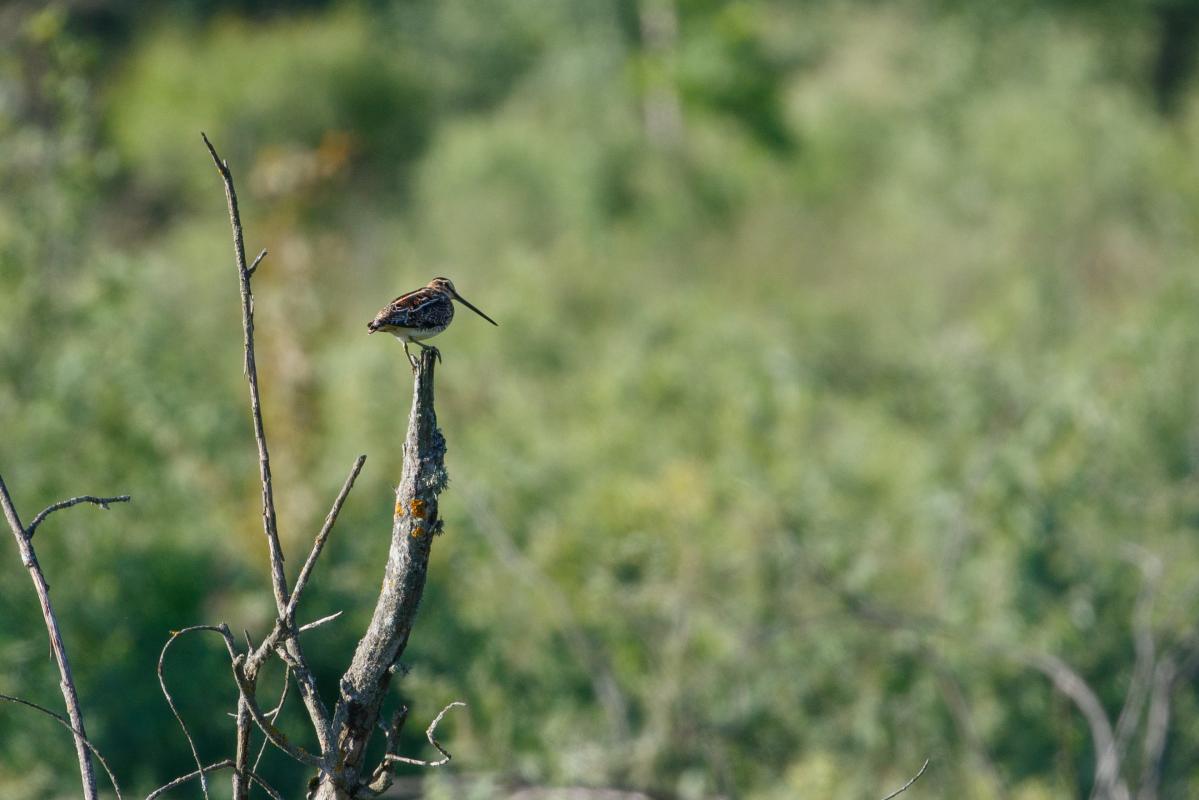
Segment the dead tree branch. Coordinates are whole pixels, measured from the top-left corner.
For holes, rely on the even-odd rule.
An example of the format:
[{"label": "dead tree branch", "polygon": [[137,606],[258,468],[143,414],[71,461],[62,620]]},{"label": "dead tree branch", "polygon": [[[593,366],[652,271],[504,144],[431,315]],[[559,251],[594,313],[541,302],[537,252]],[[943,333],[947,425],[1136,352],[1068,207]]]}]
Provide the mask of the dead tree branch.
[{"label": "dead tree branch", "polygon": [[[250,702],[258,671],[269,652],[276,652],[292,670],[322,753],[330,753],[332,746],[329,713],[319,695],[315,679],[307,663],[294,624],[295,605],[291,603],[284,567],[284,558],[279,539],[267,440],[262,418],[261,399],[255,360],[253,302],[251,276],[267,253],[264,249],[251,265],[247,266],[243,231],[233,177],[227,163],[219,155],[207,136],[201,135],[224,185],[233,238],[235,262],[239,280],[243,326],[244,370],[248,383],[252,420],[259,458],[259,468],[262,491],[263,525],[268,544],[272,585],[277,615],[275,629],[235,672],[242,693],[237,712],[237,743],[234,774],[234,800],[247,800],[248,784],[245,773],[249,757],[249,720],[255,716]],[[347,485],[335,506],[338,511],[349,489]],[[331,513],[325,527],[331,528],[337,514]],[[356,461],[353,478],[362,467]]]},{"label": "dead tree branch", "polygon": [[57,511],[82,503],[91,503],[99,506],[105,510],[109,510],[109,503],[129,502],[131,498],[127,495],[104,498],[86,495],[71,498],[53,504],[37,514],[28,525],[25,532],[28,538],[32,539],[37,528],[48,516]]},{"label": "dead tree branch", "polygon": [[[433,404],[434,349],[425,350],[415,369],[414,397],[404,449],[404,471],[397,490],[391,542],[383,584],[372,620],[341,682],[339,697],[332,719],[322,700],[300,644],[299,633],[334,618],[328,617],[297,629],[295,618],[299,600],[344,503],[364,463],[365,456],[355,462],[297,577],[294,592],[289,594],[277,526],[267,440],[262,420],[261,399],[255,362],[252,276],[265,254],[265,250],[247,267],[244,238],[232,173],[206,136],[202,137],[223,181],[232,231],[242,305],[244,359],[262,488],[263,526],[267,540],[277,617],[274,627],[257,648],[233,657],[233,671],[239,690],[236,755],[234,765],[234,800],[246,800],[248,793],[249,721],[258,725],[271,743],[304,764],[318,768],[318,797],[347,797],[364,787],[361,762],[396,663],[407,642],[424,587],[432,537],[440,531],[437,497],[446,484],[444,464],[445,441],[437,427]],[[254,694],[258,672],[270,653],[276,654],[292,672],[316,734],[319,753],[310,752],[288,741],[258,705]]]},{"label": "dead tree branch", "polygon": [[309,623],[303,624],[297,629],[297,633],[303,633],[314,629],[339,618],[343,613],[343,611],[338,611],[334,613],[321,618]]},{"label": "dead tree branch", "polygon": [[97,800],[96,781],[91,756],[92,749],[87,739],[78,697],[60,628],[50,600],[49,587],[36,556],[32,541],[33,527],[45,520],[54,511],[82,502],[98,502],[105,507],[107,502],[116,502],[122,498],[99,499],[88,496],[56,503],[37,515],[29,529],[22,526],[19,516],[2,478],[0,478],[0,504],[18,547],[23,565],[28,569],[38,597],[53,653],[60,675],[60,687],[67,709],[70,727],[74,735],[85,800]]},{"label": "dead tree branch", "polygon": [[325,800],[351,795],[362,784],[364,751],[373,731],[396,664],[406,646],[424,588],[432,542],[441,529],[437,497],[448,481],[444,465],[445,441],[437,425],[434,403],[435,354],[425,349],[418,360],[404,453],[402,478],[396,492],[391,542],[382,586],[373,617],[354,654],[351,664],[341,679],[339,697],[333,719],[336,743],[330,759],[334,772],[322,778],[315,797]]},{"label": "dead tree branch", "polygon": [[283,568],[284,559],[278,536],[276,515],[267,442],[262,419],[260,395],[255,359],[254,340],[253,297],[250,280],[251,274],[246,261],[244,237],[232,174],[226,162],[222,160],[205,134],[201,135],[223,180],[233,233],[235,258],[241,291],[244,345],[244,366],[249,386],[251,409],[255,437],[258,449],[262,495],[264,531],[267,537],[271,564],[272,582],[278,613],[282,615],[288,600],[287,583]]},{"label": "dead tree branch", "polygon": [[[296,578],[294,593],[289,591],[279,533],[254,347],[254,301],[250,280],[268,252],[264,249],[247,265],[243,231],[232,173],[207,136],[201,135],[225,189],[241,298],[244,360],[261,482],[263,529],[267,541],[276,618],[272,631],[255,647],[247,634],[246,651],[240,652],[228,625],[199,625],[172,632],[160,653],[156,671],[164,697],[186,738],[197,769],[153,791],[151,799],[196,778],[205,798],[209,798],[208,774],[223,769],[233,770],[233,800],[247,800],[250,783],[258,783],[273,798],[281,797],[249,767],[251,723],[257,725],[269,742],[297,761],[317,769],[316,796],[342,799],[372,789],[361,777],[362,759],[397,663],[406,646],[424,588],[433,537],[442,531],[437,500],[447,481],[444,465],[445,441],[435,419],[433,383],[437,351],[427,347],[415,365],[413,399],[405,442],[403,472],[396,494],[391,541],[383,582],[373,617],[341,681],[338,702],[333,716],[320,698],[315,678],[302,650],[299,635],[340,617],[341,611],[297,627],[298,604],[366,458],[357,457]],[[238,692],[235,757],[204,766],[194,740],[165,682],[164,667],[167,650],[182,634],[204,630],[218,633],[225,642]],[[48,585],[31,543],[37,527],[55,512],[85,502],[107,509],[110,503],[129,501],[129,496],[78,496],[50,505],[24,527],[1,478],[0,503],[38,594],[60,676],[69,719],[27,701],[5,695],[0,698],[44,711],[69,729],[74,735],[85,800],[98,800],[92,753],[103,763],[120,800],[120,790],[106,763],[87,738],[59,624],[50,602]],[[314,753],[289,741],[275,724],[288,690],[288,673],[294,676],[316,735],[318,747]],[[451,758],[435,737],[436,728],[449,709],[464,704],[456,701],[440,711],[426,732],[428,740],[444,758],[427,762],[395,754],[404,713],[393,719],[381,771],[388,773],[393,762],[439,767]],[[276,709],[264,714],[255,695],[259,672],[272,653],[285,665],[283,694]]]}]

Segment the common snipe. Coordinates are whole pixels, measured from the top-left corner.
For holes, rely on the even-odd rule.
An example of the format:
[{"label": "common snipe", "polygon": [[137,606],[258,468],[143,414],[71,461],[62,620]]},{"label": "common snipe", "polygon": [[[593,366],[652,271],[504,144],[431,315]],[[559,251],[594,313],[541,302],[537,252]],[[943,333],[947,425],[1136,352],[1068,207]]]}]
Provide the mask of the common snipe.
[{"label": "common snipe", "polygon": [[437,353],[436,349],[422,341],[433,337],[445,330],[452,321],[454,314],[453,300],[457,300],[494,325],[499,324],[460,295],[450,280],[439,276],[422,288],[400,296],[384,307],[368,325],[369,332],[385,331],[392,334],[403,343],[410,363],[416,368],[417,362],[410,352],[408,346],[412,342],[424,349],[430,349]]}]

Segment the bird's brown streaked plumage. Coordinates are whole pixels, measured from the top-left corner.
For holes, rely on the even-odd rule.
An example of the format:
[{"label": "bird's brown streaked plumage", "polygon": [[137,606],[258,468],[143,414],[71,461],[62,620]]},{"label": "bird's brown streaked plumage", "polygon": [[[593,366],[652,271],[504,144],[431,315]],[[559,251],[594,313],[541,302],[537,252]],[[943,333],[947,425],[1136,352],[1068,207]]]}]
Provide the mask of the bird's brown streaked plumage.
[{"label": "bird's brown streaked plumage", "polygon": [[426,286],[398,297],[380,311],[368,325],[369,332],[383,331],[391,333],[404,344],[409,359],[415,367],[415,361],[408,350],[408,345],[413,342],[423,348],[435,349],[421,342],[442,332],[452,322],[454,315],[454,300],[461,302],[494,325],[499,324],[462,297],[449,279],[440,277],[434,279]]}]

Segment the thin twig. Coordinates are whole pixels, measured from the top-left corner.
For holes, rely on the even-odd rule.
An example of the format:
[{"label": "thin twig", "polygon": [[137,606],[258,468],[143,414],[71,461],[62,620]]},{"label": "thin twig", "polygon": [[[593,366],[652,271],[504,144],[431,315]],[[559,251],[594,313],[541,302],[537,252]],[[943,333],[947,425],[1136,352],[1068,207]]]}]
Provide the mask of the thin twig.
[{"label": "thin twig", "polygon": [[98,796],[94,769],[90,756],[92,749],[87,742],[86,733],[78,697],[60,628],[50,600],[49,587],[36,556],[31,540],[22,526],[17,512],[2,478],[0,478],[0,504],[18,547],[22,563],[28,570],[39,600],[51,647],[60,674],[60,689],[64,698],[71,729],[75,736],[75,745],[85,800],[97,800]]},{"label": "thin twig", "polygon": [[343,505],[365,463],[366,455],[360,455],[355,461],[348,476],[334,502],[332,507],[315,539],[311,550],[295,582],[294,589],[285,611],[284,618],[289,624],[293,624],[296,609],[300,598],[308,582],[317,560],[334,526]]},{"label": "thin twig", "polygon": [[[276,723],[279,715],[282,711],[289,687],[289,681],[290,671],[285,664],[283,674],[283,687],[277,707],[266,714],[272,723]],[[252,770],[257,770],[267,747],[268,741],[264,738],[258,754],[253,765]]]},{"label": "thin twig", "polygon": [[344,613],[340,609],[339,611],[309,623],[303,625],[299,627],[297,632],[301,633],[309,631],[334,620],[340,617]]},{"label": "thin twig", "polygon": [[108,497],[99,497],[87,495],[70,498],[53,504],[37,514],[25,529],[27,538],[32,539],[37,528],[48,516],[56,511],[82,503],[91,503],[99,506],[105,510],[109,510],[109,503],[129,502],[131,498],[127,495]]},{"label": "thin twig", "polygon": [[232,759],[227,759],[207,766],[200,766],[197,770],[174,779],[148,794],[145,800],[152,800],[192,779],[200,777],[202,789],[207,796],[205,775],[207,773],[234,766]]},{"label": "thin twig", "polygon": [[[202,767],[198,770],[179,777],[153,791],[145,800],[154,800],[170,790],[179,786],[196,777],[203,779],[205,773],[234,768],[234,761],[230,758],[210,765]],[[251,770],[248,777],[256,783],[274,800],[283,800],[282,795]]]},{"label": "thin twig", "polygon": [[451,761],[451,754],[443,748],[435,737],[436,728],[447,712],[454,707],[466,707],[466,703],[455,700],[442,709],[435,717],[426,731],[426,737],[430,744],[442,754],[443,758],[436,761],[428,761],[392,754],[384,754],[384,762],[403,763],[426,767],[439,767]]},{"label": "thin twig", "polygon": [[91,743],[81,731],[73,727],[68,720],[55,712],[30,701],[0,693],[0,700],[6,701],[26,706],[41,712],[53,718],[74,734],[77,741],[81,741],[100,762],[108,777],[113,787],[117,800],[122,800],[121,792],[117,781],[106,760],[96,747]]},{"label": "thin twig", "polygon": [[234,241],[234,250],[241,291],[245,369],[249,387],[252,417],[259,458],[260,476],[262,487],[264,531],[267,537],[272,573],[272,583],[278,614],[283,615],[288,599],[288,590],[283,565],[284,560],[279,540],[267,443],[262,418],[260,394],[255,360],[254,339],[253,300],[246,260],[244,238],[233,177],[227,163],[219,155],[207,136],[202,133],[202,137],[223,180]]},{"label": "thin twig", "polygon": [[[194,741],[166,686],[164,674],[164,663],[166,652],[177,638],[187,633],[199,631],[212,631],[221,634],[222,630],[219,626],[205,625],[196,625],[177,631],[173,631],[161,650],[157,666],[157,674],[162,692],[187,741],[197,767],[201,785],[202,792],[205,798],[209,798],[207,782],[202,764]],[[231,649],[231,658],[234,655]]]},{"label": "thin twig", "polygon": [[248,274],[251,276],[255,273],[260,263],[268,253],[267,249],[263,248],[255,258],[247,270]]},{"label": "thin twig", "polygon": [[924,773],[930,761],[927,757],[919,771],[906,783],[902,787],[881,799],[883,800],[891,800],[904,792],[914,784]]}]

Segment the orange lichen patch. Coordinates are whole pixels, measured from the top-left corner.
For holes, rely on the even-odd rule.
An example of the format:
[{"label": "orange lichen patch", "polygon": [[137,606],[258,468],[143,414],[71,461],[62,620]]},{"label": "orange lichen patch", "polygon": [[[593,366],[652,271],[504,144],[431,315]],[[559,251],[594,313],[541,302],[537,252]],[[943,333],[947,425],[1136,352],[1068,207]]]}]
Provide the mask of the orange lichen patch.
[{"label": "orange lichen patch", "polygon": [[409,508],[411,515],[417,518],[424,519],[427,502],[419,498],[415,498],[410,501]]},{"label": "orange lichen patch", "polygon": [[394,506],[393,516],[397,518],[402,516],[404,512],[404,508],[402,502],[397,501]]},{"label": "orange lichen patch", "polygon": [[419,538],[424,535],[425,529],[421,526],[417,526],[412,530],[411,535],[414,538]]}]

